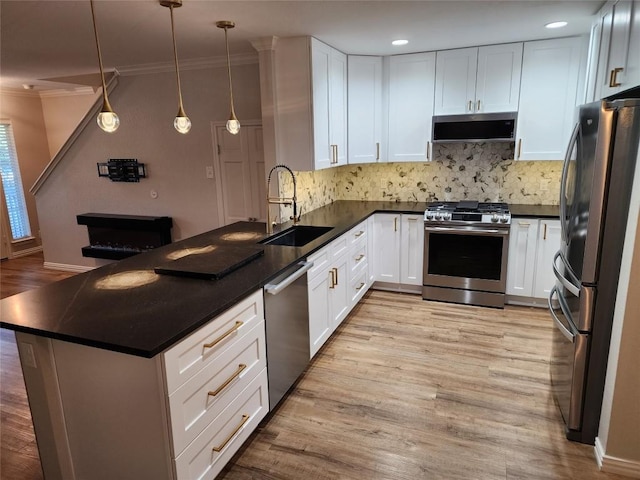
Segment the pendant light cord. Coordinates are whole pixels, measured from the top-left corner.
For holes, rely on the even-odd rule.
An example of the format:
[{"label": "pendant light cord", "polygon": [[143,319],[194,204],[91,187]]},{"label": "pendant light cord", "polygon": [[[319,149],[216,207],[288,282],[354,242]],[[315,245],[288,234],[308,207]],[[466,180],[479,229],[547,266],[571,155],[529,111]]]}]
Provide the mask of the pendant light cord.
[{"label": "pendant light cord", "polygon": [[176,69],[176,76],[177,86],[179,98],[179,116],[186,116],[184,112],[182,96],[181,89],[181,85],[179,71],[178,59],[174,25],[173,6],[170,6],[171,29],[172,33],[173,46],[175,67]]},{"label": "pendant light cord", "polygon": [[224,27],[225,37],[226,50],[228,70],[229,86],[230,96],[231,118],[237,121],[236,115],[234,109],[234,102],[233,98],[232,79],[231,75],[230,56],[229,51],[228,38],[227,33],[228,27]]},{"label": "pendant light cord", "polygon": [[93,26],[98,56],[100,72],[102,84],[104,101],[105,105],[109,107],[109,111],[111,108],[108,99],[106,86],[102,59],[96,22],[94,8],[94,1],[90,0],[91,11],[92,15]]}]

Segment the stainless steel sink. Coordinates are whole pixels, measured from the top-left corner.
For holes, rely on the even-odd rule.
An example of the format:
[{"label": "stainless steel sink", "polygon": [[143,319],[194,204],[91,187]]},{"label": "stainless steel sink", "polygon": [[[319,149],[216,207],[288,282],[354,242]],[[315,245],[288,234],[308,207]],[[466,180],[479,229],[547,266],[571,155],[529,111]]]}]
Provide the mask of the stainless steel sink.
[{"label": "stainless steel sink", "polygon": [[297,225],[265,239],[259,242],[261,244],[300,247],[316,239],[322,235],[333,229],[333,227]]}]

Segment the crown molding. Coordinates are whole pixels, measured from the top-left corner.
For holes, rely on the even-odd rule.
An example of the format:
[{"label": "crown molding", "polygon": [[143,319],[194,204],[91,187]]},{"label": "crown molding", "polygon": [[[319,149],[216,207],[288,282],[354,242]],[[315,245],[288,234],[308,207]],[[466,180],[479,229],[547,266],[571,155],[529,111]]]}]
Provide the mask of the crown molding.
[{"label": "crown molding", "polygon": [[269,37],[264,37],[254,40],[250,42],[254,49],[259,52],[266,51],[271,51],[276,49],[276,45],[279,37],[275,36]]},{"label": "crown molding", "polygon": [[8,96],[20,97],[39,98],[39,92],[35,90],[29,90],[16,88],[6,87],[0,87],[0,94]]},{"label": "crown molding", "polygon": [[[118,67],[118,71],[120,75],[125,76],[171,72],[175,72],[175,66],[173,62],[162,62],[155,63]],[[207,57],[195,59],[179,60],[179,65],[180,71],[210,68],[219,68],[226,67],[226,57]],[[232,66],[255,64],[259,63],[257,53],[249,53],[230,56],[230,61]]]},{"label": "crown molding", "polygon": [[100,88],[96,89],[86,86],[88,87],[80,87],[69,89],[64,89],[44,90],[39,92],[39,96],[42,98],[61,97],[67,97],[83,95],[92,95],[96,93]]}]

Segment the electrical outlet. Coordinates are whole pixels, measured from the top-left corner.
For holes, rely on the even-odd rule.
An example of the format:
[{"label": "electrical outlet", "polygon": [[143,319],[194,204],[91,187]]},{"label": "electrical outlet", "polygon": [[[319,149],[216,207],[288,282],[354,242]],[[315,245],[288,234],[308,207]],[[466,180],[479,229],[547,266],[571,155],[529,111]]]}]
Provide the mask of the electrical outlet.
[{"label": "electrical outlet", "polygon": [[206,178],[211,179],[215,178],[214,177],[214,171],[213,166],[206,166]]}]

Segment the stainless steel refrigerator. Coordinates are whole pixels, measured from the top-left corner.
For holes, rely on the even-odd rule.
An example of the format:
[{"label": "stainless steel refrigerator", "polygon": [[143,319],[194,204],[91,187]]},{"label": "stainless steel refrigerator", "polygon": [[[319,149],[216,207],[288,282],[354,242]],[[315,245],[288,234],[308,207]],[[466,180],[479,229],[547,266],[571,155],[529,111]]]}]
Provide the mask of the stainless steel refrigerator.
[{"label": "stainless steel refrigerator", "polygon": [[568,148],[562,174],[560,198],[560,213],[562,241],[553,263],[556,283],[549,296],[549,308],[555,324],[550,369],[554,395],[566,425],[567,438],[584,443],[594,444],[600,418],[617,288],[635,166],[640,140],[640,87],[606,100],[585,105],[579,108],[579,118]]}]

